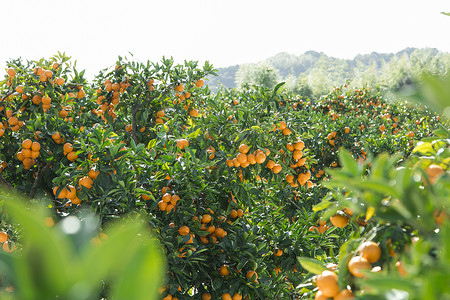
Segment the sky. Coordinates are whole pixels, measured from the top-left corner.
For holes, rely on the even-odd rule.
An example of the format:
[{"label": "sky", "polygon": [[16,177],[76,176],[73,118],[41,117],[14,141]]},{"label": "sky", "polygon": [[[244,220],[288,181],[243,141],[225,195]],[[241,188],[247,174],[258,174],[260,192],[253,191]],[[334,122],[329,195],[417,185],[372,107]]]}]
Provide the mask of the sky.
[{"label": "sky", "polygon": [[26,60],[33,60],[50,57],[59,51],[64,52],[77,62],[78,69],[86,69],[87,74],[96,74],[99,70],[114,65],[118,55],[130,57],[130,52],[138,61],[159,61],[163,56],[172,57],[178,62],[188,60],[209,61],[216,67],[220,67],[261,61],[280,52],[299,55],[311,49],[338,58],[352,58],[356,55],[374,52],[395,53],[407,47],[432,47],[450,53],[450,42],[447,35],[450,30],[450,18],[439,12],[450,12],[450,0],[308,0],[157,0],[107,0],[80,0],[76,1],[60,0],[0,0],[1,9],[0,20],[2,26],[0,38],[0,70],[4,69],[8,60],[20,57]]}]

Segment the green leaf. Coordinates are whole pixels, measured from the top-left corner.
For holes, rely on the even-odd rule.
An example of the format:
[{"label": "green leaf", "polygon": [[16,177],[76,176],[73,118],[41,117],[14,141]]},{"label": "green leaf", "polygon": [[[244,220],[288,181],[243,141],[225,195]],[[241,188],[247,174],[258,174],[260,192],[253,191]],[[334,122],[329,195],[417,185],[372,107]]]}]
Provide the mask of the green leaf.
[{"label": "green leaf", "polygon": [[389,291],[394,290],[392,289],[398,290],[402,290],[407,292],[411,294],[415,291],[416,287],[410,279],[406,279],[394,277],[384,276],[381,278],[369,278],[364,281],[364,285],[367,286],[372,287],[378,290]]},{"label": "green leaf", "polygon": [[347,172],[351,174],[355,178],[358,174],[358,164],[351,154],[348,150],[343,149],[339,151],[340,164],[341,163],[343,167],[343,172]]},{"label": "green leaf", "polygon": [[321,200],[323,201],[319,203],[313,207],[313,211],[315,212],[323,210],[329,207],[332,203],[329,201]]},{"label": "green leaf", "polygon": [[197,130],[189,134],[188,137],[191,139],[196,139],[200,133],[202,129],[203,128],[198,128]]},{"label": "green leaf", "polygon": [[327,270],[326,266],[322,264],[322,263],[315,259],[306,257],[297,257],[297,259],[304,269],[306,269],[308,272],[316,274],[320,274],[325,270]]}]

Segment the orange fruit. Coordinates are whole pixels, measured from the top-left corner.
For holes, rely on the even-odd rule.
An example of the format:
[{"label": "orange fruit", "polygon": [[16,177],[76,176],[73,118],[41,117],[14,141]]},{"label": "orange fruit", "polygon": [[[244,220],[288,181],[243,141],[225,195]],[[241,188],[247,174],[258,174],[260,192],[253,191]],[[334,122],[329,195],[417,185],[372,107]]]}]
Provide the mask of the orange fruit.
[{"label": "orange fruit", "polygon": [[165,202],[161,200],[162,201],[158,202],[158,206],[161,211],[165,211],[167,209],[168,203]]},{"label": "orange fruit", "polygon": [[241,295],[237,293],[235,293],[232,298],[232,300],[241,300],[242,299],[242,295]]},{"label": "orange fruit", "polygon": [[21,152],[24,158],[30,158],[31,156],[31,151],[28,147],[27,149],[22,149],[22,151]]},{"label": "orange fruit", "polygon": [[324,295],[323,294],[321,290],[318,290],[316,293],[315,298],[313,299],[318,300],[327,300],[330,298]]},{"label": "orange fruit", "polygon": [[212,219],[211,215],[207,214],[204,214],[202,217],[201,222],[205,224],[209,223]]},{"label": "orange fruit", "polygon": [[276,174],[277,174],[282,170],[282,166],[279,164],[275,164],[272,169],[272,171]]},{"label": "orange fruit", "polygon": [[257,153],[256,152],[255,159],[258,164],[262,164],[266,159],[266,155],[261,151]]},{"label": "orange fruit", "polygon": [[445,174],[445,172],[443,168],[438,165],[434,164],[429,165],[425,171],[425,172],[427,175],[430,183],[433,184],[437,181],[438,178]]},{"label": "orange fruit", "polygon": [[266,165],[267,168],[272,169],[276,164],[273,160],[269,160]]},{"label": "orange fruit", "polygon": [[178,230],[180,235],[185,236],[183,235],[188,235],[190,231],[189,228],[190,227],[185,226],[183,226],[178,229],[180,230]]},{"label": "orange fruit", "polygon": [[378,261],[381,256],[381,250],[377,243],[370,241],[368,241],[363,243],[358,247],[358,251],[361,256],[367,259],[369,263],[374,263]]},{"label": "orange fruit", "polygon": [[163,201],[167,203],[168,203],[170,202],[172,197],[169,193],[165,193],[162,197],[162,201]]},{"label": "orange fruit", "polygon": [[402,262],[400,260],[395,263],[395,266],[398,272],[402,277],[406,277],[407,275],[407,273],[404,267]]},{"label": "orange fruit", "polygon": [[349,127],[345,127],[344,131],[345,133],[349,133],[350,132],[350,128]]},{"label": "orange fruit", "polygon": [[11,78],[15,77],[16,73],[16,71],[14,69],[10,68],[7,70],[7,73]]},{"label": "orange fruit", "polygon": [[305,145],[303,141],[300,140],[298,141],[294,144],[294,149],[300,151],[304,149]]},{"label": "orange fruit", "polygon": [[282,132],[284,136],[285,134],[286,136],[291,134],[292,132],[290,129],[286,128],[285,129],[284,128]]},{"label": "orange fruit", "polygon": [[24,89],[23,85],[18,85],[16,88],[16,92],[19,93],[24,93]]},{"label": "orange fruit", "polygon": [[74,199],[76,196],[76,189],[72,186],[70,185],[65,188],[66,192],[65,198],[72,199]]},{"label": "orange fruit", "polygon": [[349,219],[345,216],[339,214],[335,214],[337,215],[330,217],[330,220],[333,225],[337,227],[342,228],[346,226],[349,222]]},{"label": "orange fruit", "polygon": [[221,276],[228,276],[230,273],[228,267],[228,265],[224,265],[220,267],[220,272]]},{"label": "orange fruit", "polygon": [[57,78],[55,82],[56,84],[56,85],[60,86],[64,84],[65,83],[65,79],[60,77],[58,78]]},{"label": "orange fruit", "polygon": [[0,231],[0,243],[2,243],[6,242],[8,238],[8,234],[6,232],[2,231],[1,233]]},{"label": "orange fruit", "polygon": [[370,270],[371,266],[371,265],[367,259],[360,256],[355,256],[350,259],[348,263],[348,269],[351,274],[356,277],[364,277],[364,274],[360,271],[366,270]]},{"label": "orange fruit", "polygon": [[281,249],[277,248],[278,249],[274,250],[274,255],[280,257],[278,256],[282,256],[283,252]]},{"label": "orange fruit", "polygon": [[67,156],[68,160],[72,162],[73,162],[78,158],[78,154],[77,156],[76,152],[73,151],[67,154]]},{"label": "orange fruit", "polygon": [[14,242],[10,241],[7,241],[3,243],[3,247],[2,247],[5,252],[13,252],[15,249],[16,248]]},{"label": "orange fruit", "polygon": [[237,218],[238,214],[236,210],[235,211],[234,209],[230,212],[229,217],[233,219]]},{"label": "orange fruit", "polygon": [[227,235],[227,233],[224,229],[220,228],[216,228],[214,234],[218,237],[222,238]]},{"label": "orange fruit", "polygon": [[9,125],[14,126],[18,124],[18,119],[15,117],[10,117],[8,120]]},{"label": "orange fruit", "polygon": [[177,92],[181,92],[185,89],[184,88],[183,84],[180,84],[178,85],[173,89]]},{"label": "orange fruit", "polygon": [[286,128],[287,126],[285,122],[284,121],[280,121],[278,128],[281,130],[287,129]]},{"label": "orange fruit", "polygon": [[253,279],[254,277],[254,282],[257,282],[258,276],[258,275],[255,271],[251,270],[252,271],[248,271],[246,275],[247,279]]},{"label": "orange fruit", "polygon": [[193,117],[197,117],[199,113],[198,112],[196,109],[192,109],[189,113],[189,115]]},{"label": "orange fruit", "polygon": [[237,214],[239,218],[243,216],[244,213],[242,209],[238,209],[237,212]]},{"label": "orange fruit", "polygon": [[415,136],[414,132],[411,131],[408,133],[408,137],[412,137],[411,138]]},{"label": "orange fruit", "polygon": [[316,279],[316,285],[318,286],[319,290],[321,290],[324,296],[331,297],[335,296],[339,291],[339,287],[337,283],[338,279],[338,276],[333,272],[329,270],[324,270]]},{"label": "orange fruit", "polygon": [[82,186],[83,186],[87,188],[88,189],[92,188],[93,180],[89,176],[86,176],[82,177],[79,181],[80,188]]},{"label": "orange fruit", "polygon": [[96,170],[91,169],[88,174],[89,177],[93,179],[96,179],[100,173],[100,171],[99,170],[95,171]]},{"label": "orange fruit", "polygon": [[200,88],[201,87],[204,85],[204,80],[200,79],[195,82],[196,87]]},{"label": "orange fruit", "polygon": [[224,293],[222,296],[222,300],[232,300],[231,295],[228,293]]},{"label": "orange fruit", "polygon": [[32,141],[29,139],[25,139],[22,143],[22,147],[25,149],[27,149],[31,148],[32,145]]},{"label": "orange fruit", "polygon": [[52,136],[52,138],[55,142],[56,141],[61,139],[61,136],[59,132],[55,132]]},{"label": "orange fruit", "polygon": [[351,290],[346,289],[342,289],[338,294],[334,296],[333,300],[349,300],[354,299],[354,296]]},{"label": "orange fruit", "polygon": [[63,147],[63,150],[65,154],[67,154],[73,151],[74,149],[72,144],[70,143],[65,143]]},{"label": "orange fruit", "polygon": [[36,142],[33,142],[31,146],[31,150],[34,151],[38,151],[42,148],[41,147],[40,143]]},{"label": "orange fruit", "polygon": [[178,195],[172,195],[170,202],[172,205],[176,205],[176,204],[180,198]]},{"label": "orange fruit", "polygon": [[239,152],[243,154],[244,154],[248,153],[249,150],[249,146],[245,144],[241,144],[239,147]]},{"label": "orange fruit", "polygon": [[205,293],[203,294],[202,295],[202,300],[211,300],[211,296],[212,297],[209,293]]}]

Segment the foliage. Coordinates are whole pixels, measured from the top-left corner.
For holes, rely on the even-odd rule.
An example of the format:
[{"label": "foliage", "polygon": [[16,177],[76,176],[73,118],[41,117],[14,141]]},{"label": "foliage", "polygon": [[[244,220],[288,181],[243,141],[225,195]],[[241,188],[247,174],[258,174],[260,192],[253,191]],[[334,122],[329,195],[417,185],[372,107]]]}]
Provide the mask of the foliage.
[{"label": "foliage", "polygon": [[21,246],[20,253],[0,252],[2,285],[7,287],[1,296],[10,299],[49,299],[53,298],[76,299],[97,299],[101,296],[116,299],[157,299],[158,291],[164,271],[164,262],[159,244],[148,232],[142,219],[138,218],[115,222],[100,232],[98,218],[94,215],[84,211],[79,217],[71,216],[54,223],[55,216],[48,216],[48,210],[42,205],[35,204],[29,205],[13,192],[6,190],[0,190],[0,198],[3,205],[4,216],[9,224],[20,224]]},{"label": "foliage", "polygon": [[[442,144],[426,140],[440,135],[447,124],[438,114],[425,107],[405,102],[389,102],[379,90],[368,87],[352,88],[345,84],[335,88],[315,102],[285,89],[283,82],[268,89],[265,85],[245,86],[239,91],[220,87],[213,95],[203,80],[217,71],[207,63],[201,68],[195,61],[177,65],[170,59],[143,63],[120,57],[115,66],[101,71],[93,82],[88,82],[64,54],[36,62],[13,60],[8,63],[7,75],[0,83],[0,123],[2,127],[0,150],[0,183],[16,189],[39,202],[51,201],[50,210],[62,221],[89,208],[96,213],[102,228],[127,215],[145,214],[145,220],[158,237],[167,260],[167,273],[159,293],[166,299],[215,298],[281,299],[313,297],[314,291],[313,273],[331,262],[342,265],[362,237],[380,228],[387,228],[378,241],[385,241],[390,237],[394,251],[402,250],[406,240],[402,228],[375,224],[366,209],[366,188],[383,195],[393,191],[402,196],[402,190],[396,190],[397,176],[406,176],[406,171],[391,172],[390,166],[406,165],[417,156],[416,143],[422,139],[440,156],[443,152],[434,147]],[[354,215],[349,226],[337,226],[332,216],[340,207],[342,197],[350,199]],[[20,236],[20,226],[14,226],[4,220],[2,228],[19,247],[27,241]],[[345,267],[340,267],[341,286],[358,282],[349,277]],[[379,183],[360,184],[360,179],[374,174],[376,169]],[[402,183],[409,188],[420,188],[419,182],[409,180]],[[350,184],[355,187],[350,193],[338,184]],[[368,201],[380,201],[380,195],[374,194]],[[342,166],[346,170],[343,175],[335,170]],[[341,219],[349,217],[348,212],[340,212]],[[385,207],[373,205],[369,212],[379,209]],[[421,207],[412,207],[411,216]],[[430,223],[422,230],[431,231]],[[395,214],[405,213],[396,207]],[[388,261],[383,253],[382,262]]]}]

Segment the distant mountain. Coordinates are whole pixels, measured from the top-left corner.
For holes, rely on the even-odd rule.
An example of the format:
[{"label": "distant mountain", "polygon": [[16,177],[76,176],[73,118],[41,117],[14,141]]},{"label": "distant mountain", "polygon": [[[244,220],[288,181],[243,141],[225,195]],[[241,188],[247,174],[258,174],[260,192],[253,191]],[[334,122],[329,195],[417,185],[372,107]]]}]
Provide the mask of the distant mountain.
[{"label": "distant mountain", "polygon": [[[433,48],[425,48],[421,49],[413,48],[407,48],[395,53],[381,53],[373,52],[369,54],[358,54],[352,59],[343,59],[331,57],[322,52],[308,51],[300,55],[296,55],[282,52],[268,58],[260,63],[271,65],[278,72],[280,81],[290,78],[308,77],[309,84],[311,85],[311,78],[325,72],[327,79],[333,82],[356,78],[366,80],[371,77],[380,77],[381,73],[387,70],[395,69],[399,62],[403,63],[402,68],[404,69],[405,60],[414,64],[428,64],[433,59],[433,65],[441,64],[437,67],[442,68],[441,61],[436,62],[436,58],[441,59],[443,52]],[[223,68],[218,68],[218,77],[212,76],[209,79],[209,85],[214,91],[221,83],[224,87],[233,88],[237,86],[236,79],[236,75],[241,65],[236,65]],[[448,64],[450,55],[444,52],[445,66],[449,66]]]}]

